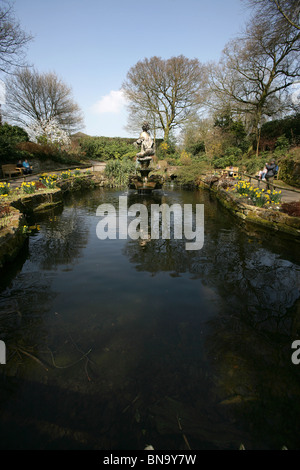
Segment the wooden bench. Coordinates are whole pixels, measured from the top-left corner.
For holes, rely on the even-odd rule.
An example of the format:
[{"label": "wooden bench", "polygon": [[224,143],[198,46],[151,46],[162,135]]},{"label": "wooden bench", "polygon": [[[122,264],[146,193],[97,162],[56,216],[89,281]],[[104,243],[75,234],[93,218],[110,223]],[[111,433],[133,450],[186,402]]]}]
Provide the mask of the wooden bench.
[{"label": "wooden bench", "polygon": [[[226,167],[225,169],[221,170],[221,176],[225,176],[224,175],[228,176],[237,177],[239,173],[239,168],[237,167]],[[232,175],[229,174],[232,173]]]},{"label": "wooden bench", "polygon": [[4,179],[7,175],[10,179],[13,176],[22,176],[23,174],[23,169],[21,168],[17,168],[15,164],[5,164],[7,165],[2,165],[2,171],[3,177]]}]

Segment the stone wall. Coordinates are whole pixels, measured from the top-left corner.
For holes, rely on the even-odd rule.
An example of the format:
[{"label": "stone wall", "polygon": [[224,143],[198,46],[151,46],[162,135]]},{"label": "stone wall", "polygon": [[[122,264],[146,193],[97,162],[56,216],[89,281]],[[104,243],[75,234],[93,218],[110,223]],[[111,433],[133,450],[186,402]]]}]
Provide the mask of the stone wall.
[{"label": "stone wall", "polygon": [[200,187],[211,190],[220,203],[233,213],[241,220],[247,222],[262,226],[273,231],[285,233],[300,241],[300,217],[293,217],[278,210],[267,209],[258,207],[240,202],[235,196],[216,184],[211,184],[202,180],[200,184]]},{"label": "stone wall", "polygon": [[48,192],[35,193],[21,197],[10,204],[17,209],[25,215],[29,215],[38,212],[51,209],[55,207],[63,202],[62,197],[62,193],[60,189],[59,189]]},{"label": "stone wall", "polygon": [[26,217],[36,213],[40,213],[54,208],[63,203],[63,195],[68,192],[94,188],[95,187],[110,187],[111,183],[105,178],[103,174],[99,174],[82,175],[66,179],[56,183],[60,188],[44,192],[40,191],[32,194],[25,195],[15,200],[10,203],[11,209],[11,215],[8,221],[8,227],[4,228],[0,230],[0,269],[7,261],[12,261],[22,247],[27,237],[23,228],[26,223]]},{"label": "stone wall", "polygon": [[12,208],[9,218],[9,223],[7,227],[1,229],[0,234],[0,268],[2,268],[7,261],[11,261],[15,258],[22,247],[27,237],[24,227],[26,223],[24,215],[16,209]]}]

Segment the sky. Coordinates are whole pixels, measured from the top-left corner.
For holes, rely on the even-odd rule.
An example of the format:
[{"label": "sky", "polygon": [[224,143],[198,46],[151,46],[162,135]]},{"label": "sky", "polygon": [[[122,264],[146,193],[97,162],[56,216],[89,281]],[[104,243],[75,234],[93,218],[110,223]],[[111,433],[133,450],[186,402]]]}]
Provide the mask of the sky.
[{"label": "sky", "polygon": [[34,38],[27,47],[27,60],[39,72],[55,72],[61,80],[72,88],[74,101],[79,105],[83,113],[85,126],[81,131],[91,136],[124,137],[133,137],[125,129],[127,122],[126,104],[121,89],[129,69],[141,60],[155,56],[165,59],[181,55],[191,59],[197,58],[201,62],[218,61],[226,44],[238,35],[250,14],[241,0],[153,0],[146,2],[135,0],[13,0],[14,12],[23,30],[32,34]]}]

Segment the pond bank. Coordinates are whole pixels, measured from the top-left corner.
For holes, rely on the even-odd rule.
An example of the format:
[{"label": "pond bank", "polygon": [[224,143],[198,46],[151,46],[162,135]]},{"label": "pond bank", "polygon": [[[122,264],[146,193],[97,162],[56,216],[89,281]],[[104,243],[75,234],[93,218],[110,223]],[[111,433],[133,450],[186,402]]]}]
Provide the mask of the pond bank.
[{"label": "pond bank", "polygon": [[1,229],[0,234],[0,269],[8,262],[12,260],[16,257],[20,250],[23,246],[27,238],[26,227],[26,220],[24,215],[18,210],[14,208],[11,208],[10,213],[8,217],[8,221],[7,226]]},{"label": "pond bank", "polygon": [[53,209],[63,204],[63,195],[72,191],[78,191],[84,189],[90,189],[98,186],[105,187],[109,185],[103,176],[85,175],[79,177],[72,177],[57,183],[58,188],[52,190],[38,191],[32,194],[26,194],[9,201],[9,214],[6,218],[5,225],[2,229],[0,226],[0,270],[7,263],[13,261],[23,246],[27,238],[28,234],[26,223],[26,217]]},{"label": "pond bank", "polygon": [[216,183],[219,181],[210,181],[204,178],[203,177],[199,183],[199,188],[206,189],[212,192],[221,204],[225,207],[242,221],[265,227],[274,231],[284,233],[292,236],[296,241],[300,241],[300,217],[293,217],[279,210],[258,207],[241,202],[233,193],[227,191]]}]

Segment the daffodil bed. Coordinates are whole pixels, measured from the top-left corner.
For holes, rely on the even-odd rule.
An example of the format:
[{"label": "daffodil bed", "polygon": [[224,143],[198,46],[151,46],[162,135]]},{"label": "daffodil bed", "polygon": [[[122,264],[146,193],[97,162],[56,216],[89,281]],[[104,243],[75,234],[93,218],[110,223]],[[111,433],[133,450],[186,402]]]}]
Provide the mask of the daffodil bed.
[{"label": "daffodil bed", "polygon": [[23,196],[36,194],[41,192],[46,193],[51,192],[58,189],[57,182],[69,178],[76,177],[82,174],[79,169],[75,169],[72,173],[71,169],[60,174],[51,174],[45,173],[41,174],[38,181],[29,182],[29,181],[22,182],[22,184],[18,187],[13,188],[9,182],[0,182],[0,229],[6,227],[9,223],[10,216],[9,213],[10,204]]},{"label": "daffodil bed", "polygon": [[[60,174],[49,174],[45,173],[41,174],[38,181],[28,182],[26,181],[22,183],[20,187],[16,187],[12,189],[10,183],[6,182],[0,182],[0,204],[4,202],[10,201],[16,197],[22,196],[24,194],[32,194],[38,191],[47,191],[47,189],[51,190],[57,188],[57,182],[60,181],[81,175],[81,171],[78,168],[73,171],[69,170],[65,171]],[[85,172],[83,174],[88,174],[91,172]]]},{"label": "daffodil bed", "polygon": [[240,180],[233,187],[225,189],[227,192],[231,192],[235,193],[247,203],[259,207],[264,207],[266,208],[278,205],[281,201],[282,193],[281,191],[260,189],[251,185],[251,183]]},{"label": "daffodil bed", "polygon": [[219,179],[212,181],[203,180],[200,186],[213,192],[220,203],[238,217],[240,221],[257,225],[293,236],[300,240],[300,217],[287,213],[282,206],[281,201],[282,195],[281,191],[278,191],[256,188],[249,183],[242,180],[238,180],[229,185],[225,188],[217,184],[212,183],[218,183]]},{"label": "daffodil bed", "polygon": [[[37,226],[34,227],[25,225],[26,217],[27,213],[43,211],[62,203],[62,192],[58,183],[66,179],[79,181],[84,179],[78,177],[83,173],[78,169],[73,172],[69,171],[59,174],[44,174],[40,175],[39,181],[31,182],[27,181],[22,183],[19,187],[13,187],[7,182],[0,182],[0,269],[5,262],[13,260],[16,255],[23,244],[28,234],[34,230],[38,230]],[[90,175],[89,171],[82,174]]]}]

